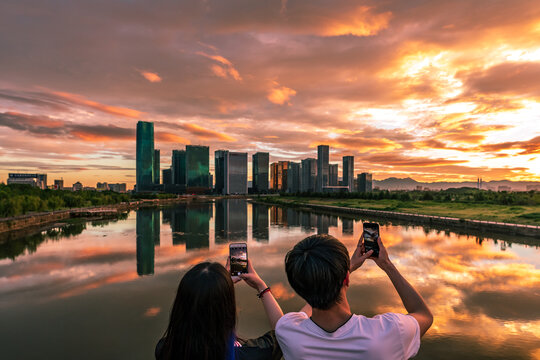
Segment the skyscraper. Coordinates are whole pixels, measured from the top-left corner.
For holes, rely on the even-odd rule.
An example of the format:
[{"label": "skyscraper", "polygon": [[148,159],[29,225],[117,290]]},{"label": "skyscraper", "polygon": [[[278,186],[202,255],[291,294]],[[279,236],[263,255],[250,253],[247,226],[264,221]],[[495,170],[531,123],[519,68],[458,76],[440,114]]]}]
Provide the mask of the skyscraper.
[{"label": "skyscraper", "polygon": [[172,179],[172,184],[184,186],[186,185],[186,152],[183,150],[172,150],[172,161],[171,165]]},{"label": "skyscraper", "polygon": [[229,171],[228,175],[229,179],[229,190],[231,194],[247,194],[247,163],[248,153],[233,152],[229,152]]},{"label": "skyscraper", "polygon": [[329,145],[319,145],[317,148],[318,152],[317,165],[317,191],[322,192],[322,188],[329,185]]},{"label": "skyscraper", "polygon": [[229,180],[228,176],[229,158],[229,150],[216,150],[215,153],[215,191],[220,194],[229,194]]},{"label": "skyscraper", "polygon": [[288,180],[287,176],[288,176],[289,161],[279,161],[277,164],[277,190],[281,192],[286,192],[287,190]]},{"label": "skyscraper", "polygon": [[329,167],[329,186],[338,186],[338,164],[330,164]]},{"label": "skyscraper", "polygon": [[316,192],[317,168],[317,160],[313,158],[308,158],[301,161],[301,170],[302,174],[301,189],[302,192]]},{"label": "skyscraper", "polygon": [[150,122],[139,121],[137,124],[136,139],[136,188],[138,192],[143,191],[150,191],[153,189],[154,177],[154,124]]},{"label": "skyscraper", "polygon": [[163,169],[162,173],[162,177],[163,185],[172,185],[172,172],[170,168],[168,169]]},{"label": "skyscraper", "polygon": [[358,181],[357,179],[358,185],[358,191],[361,192],[372,192],[372,174],[368,173],[360,173],[362,174],[358,174]]},{"label": "skyscraper", "polygon": [[271,189],[274,191],[278,191],[278,181],[277,177],[278,173],[278,163],[276,162],[274,163],[272,163],[270,167],[270,181]]},{"label": "skyscraper", "polygon": [[211,188],[209,182],[209,146],[191,145],[186,145],[186,185],[188,189],[187,191],[202,192],[206,192]]},{"label": "skyscraper", "polygon": [[343,159],[343,186],[347,186],[349,188],[349,192],[353,192],[354,190],[354,156],[344,156]]},{"label": "skyscraper", "polygon": [[297,193],[301,191],[301,167],[300,163],[290,162],[289,161],[289,166],[287,176],[287,192],[290,193]]},{"label": "skyscraper", "polygon": [[160,183],[160,151],[159,149],[155,149],[154,152],[154,184],[159,185]]},{"label": "skyscraper", "polygon": [[256,152],[252,157],[252,184],[253,192],[258,193],[266,193],[269,189],[269,178],[268,174],[269,168],[269,153],[265,152]]},{"label": "skyscraper", "polygon": [[215,158],[216,192],[223,194],[247,194],[247,153],[230,152],[226,150],[217,150],[215,153]]}]

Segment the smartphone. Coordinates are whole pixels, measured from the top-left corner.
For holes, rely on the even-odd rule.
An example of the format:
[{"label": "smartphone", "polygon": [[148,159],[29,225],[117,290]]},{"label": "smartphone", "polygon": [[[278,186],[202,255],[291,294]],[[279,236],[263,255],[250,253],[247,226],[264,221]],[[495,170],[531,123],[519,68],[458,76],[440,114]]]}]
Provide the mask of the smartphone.
[{"label": "smartphone", "polygon": [[231,243],[229,246],[230,268],[231,275],[236,276],[247,273],[248,271],[247,264],[248,266],[247,249],[247,243]]},{"label": "smartphone", "polygon": [[379,257],[379,248],[377,240],[379,236],[379,225],[376,223],[372,223],[365,222],[363,225],[364,244],[365,252],[370,250],[374,250],[373,251],[372,257]]}]

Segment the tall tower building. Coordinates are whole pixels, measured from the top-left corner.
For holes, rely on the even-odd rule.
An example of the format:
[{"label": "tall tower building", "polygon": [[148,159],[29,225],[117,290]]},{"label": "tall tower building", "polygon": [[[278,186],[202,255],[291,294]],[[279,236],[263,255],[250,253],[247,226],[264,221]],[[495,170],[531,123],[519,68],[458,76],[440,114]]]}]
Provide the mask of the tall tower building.
[{"label": "tall tower building", "polygon": [[154,152],[154,184],[159,185],[160,183],[160,151],[159,149],[155,149]]},{"label": "tall tower building", "polygon": [[215,153],[216,192],[223,194],[247,194],[247,153],[230,152],[226,150],[217,150]]},{"label": "tall tower building", "polygon": [[252,157],[252,184],[253,192],[258,193],[263,193],[268,192],[269,188],[269,153],[265,152],[256,152]]},{"label": "tall tower building", "polygon": [[229,190],[231,194],[247,194],[248,190],[247,181],[247,165],[248,153],[233,152],[229,152],[229,171],[228,175],[229,179]]},{"label": "tall tower building", "polygon": [[342,179],[343,183],[343,186],[347,186],[349,188],[348,192],[353,192],[354,190],[354,156],[344,156],[343,159],[343,175]]},{"label": "tall tower building", "polygon": [[209,178],[209,146],[191,145],[186,145],[186,185],[189,191],[203,192],[207,191],[211,188]]},{"label": "tall tower building", "polygon": [[277,179],[278,173],[278,164],[277,162],[270,164],[270,186],[272,190],[277,191],[278,191],[278,177]]},{"label": "tall tower building", "polygon": [[172,172],[170,168],[168,169],[163,169],[162,172],[162,179],[163,185],[172,185]]},{"label": "tall tower building", "polygon": [[360,173],[362,174],[358,174],[358,191],[361,192],[372,192],[372,174],[368,173]]},{"label": "tall tower building", "polygon": [[139,121],[137,124],[136,137],[136,187],[138,192],[143,191],[150,191],[153,189],[154,179],[154,124],[150,122]]},{"label": "tall tower building", "polygon": [[304,192],[314,192],[318,189],[316,188],[317,172],[317,160],[313,158],[308,158],[301,161],[301,174],[302,172],[301,191]]},{"label": "tall tower building", "polygon": [[172,150],[172,161],[171,165],[172,179],[172,184],[186,186],[186,152],[183,150]]},{"label": "tall tower building", "polygon": [[300,192],[301,186],[301,167],[300,163],[290,162],[289,161],[289,166],[287,176],[287,192],[290,193],[296,193]]},{"label": "tall tower building", "polygon": [[329,167],[329,185],[332,186],[337,186],[338,184],[338,164],[330,164]]},{"label": "tall tower building", "polygon": [[288,172],[289,164],[291,164],[287,161],[279,161],[277,164],[277,190],[281,192],[285,192],[287,191],[288,179]]},{"label": "tall tower building", "polygon": [[322,188],[329,185],[329,145],[319,145],[317,148],[318,152],[317,163],[317,191],[322,192]]},{"label": "tall tower building", "polygon": [[229,179],[228,175],[229,161],[229,150],[216,150],[215,153],[215,189],[217,193],[222,194],[229,194]]}]

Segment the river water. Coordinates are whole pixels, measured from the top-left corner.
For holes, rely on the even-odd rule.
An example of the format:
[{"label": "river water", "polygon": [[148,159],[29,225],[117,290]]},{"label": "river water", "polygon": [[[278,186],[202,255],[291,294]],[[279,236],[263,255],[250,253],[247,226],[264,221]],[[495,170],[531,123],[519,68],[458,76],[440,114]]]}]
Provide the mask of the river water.
[{"label": "river water", "polygon": [[[132,212],[125,219],[74,225],[0,244],[0,359],[152,359],[155,344],[165,329],[179,280],[192,265],[208,259],[225,263],[229,241],[247,241],[249,257],[260,275],[272,289],[285,312],[298,310],[304,303],[289,287],[284,270],[284,255],[295,243],[313,233],[329,233],[342,241],[352,253],[362,230],[362,218],[342,217],[250,203],[243,200],[232,199],[208,203],[197,203],[161,209],[144,209]],[[435,317],[434,324],[423,339],[417,359],[540,359],[540,250],[530,238],[504,237],[482,234],[469,234],[387,222],[380,218],[381,236],[396,266],[424,297]],[[368,316],[390,311],[406,312],[386,275],[369,260],[352,275],[348,296],[353,311]],[[236,285],[240,336],[247,338],[261,335],[269,329],[262,307],[253,289],[242,283]]]}]

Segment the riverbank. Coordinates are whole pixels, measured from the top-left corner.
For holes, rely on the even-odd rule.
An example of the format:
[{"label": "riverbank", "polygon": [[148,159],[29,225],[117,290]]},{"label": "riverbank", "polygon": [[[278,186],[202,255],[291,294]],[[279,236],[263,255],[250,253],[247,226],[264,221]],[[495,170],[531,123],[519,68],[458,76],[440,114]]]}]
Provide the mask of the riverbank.
[{"label": "riverbank", "polygon": [[61,210],[26,214],[18,216],[5,218],[0,218],[0,233],[30,229],[40,230],[50,226],[76,218],[81,219],[95,220],[116,218],[129,211],[144,207],[168,206],[178,203],[203,201],[201,202],[211,201],[222,198],[244,198],[249,197],[240,195],[234,196],[223,196],[201,195],[199,196],[179,196],[174,198],[152,199],[144,199],[103,206],[63,209]]},{"label": "riverbank", "polygon": [[104,206],[65,209],[61,210],[36,213],[32,213],[24,215],[0,219],[0,233],[22,230],[30,228],[38,228],[46,226],[50,224],[62,223],[74,218],[94,220],[115,218],[129,211],[142,207],[150,207],[166,205],[193,200],[189,198],[175,198],[171,199],[154,199],[125,202]]},{"label": "riverbank", "polygon": [[[356,199],[323,199],[317,198],[276,197],[272,198],[260,198],[256,201],[268,204],[310,209],[344,214],[357,215],[413,222],[421,224],[433,224],[470,230],[495,232],[535,237],[540,239],[540,224],[524,224],[485,220],[486,214],[482,212],[482,207],[478,206],[466,208],[459,215],[466,213],[468,217],[456,217],[451,208],[445,212],[444,203],[440,208],[438,214],[429,213],[434,209],[418,207],[412,208],[415,212],[406,212],[407,208],[403,207],[396,211],[384,209],[386,200],[370,202]],[[480,205],[478,204],[459,204],[463,205]]]}]

